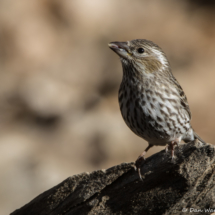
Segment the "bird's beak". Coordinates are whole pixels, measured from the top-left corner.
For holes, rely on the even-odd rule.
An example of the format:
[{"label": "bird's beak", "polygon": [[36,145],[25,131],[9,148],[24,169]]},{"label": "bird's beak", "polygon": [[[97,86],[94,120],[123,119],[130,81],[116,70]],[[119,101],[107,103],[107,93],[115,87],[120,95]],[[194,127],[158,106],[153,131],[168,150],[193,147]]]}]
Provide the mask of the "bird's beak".
[{"label": "bird's beak", "polygon": [[128,58],[128,55],[131,55],[131,53],[128,45],[127,42],[112,42],[108,44],[109,47],[121,57],[126,58]]}]

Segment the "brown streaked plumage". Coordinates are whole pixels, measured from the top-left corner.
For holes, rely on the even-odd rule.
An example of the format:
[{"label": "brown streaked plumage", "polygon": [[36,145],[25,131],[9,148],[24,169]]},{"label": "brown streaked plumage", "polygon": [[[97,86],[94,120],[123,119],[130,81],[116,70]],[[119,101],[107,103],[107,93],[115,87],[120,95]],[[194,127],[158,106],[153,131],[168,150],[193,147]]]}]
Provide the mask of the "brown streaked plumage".
[{"label": "brown streaked plumage", "polygon": [[135,163],[141,180],[142,179],[140,169],[141,163],[147,151],[154,145],[168,145],[167,149],[171,149],[172,159],[174,156],[174,146],[179,144],[182,139],[186,142],[192,141],[196,138],[205,143],[193,130],[190,123],[191,117],[191,113],[189,107],[188,102],[183,90],[178,82],[173,75],[168,61],[165,54],[159,46],[148,40],[140,39],[124,42],[110,42],[109,47],[120,56],[123,69],[123,77],[119,92],[119,103],[122,116],[125,122],[132,131],[137,135],[148,141],[149,145],[145,150],[138,158]]}]

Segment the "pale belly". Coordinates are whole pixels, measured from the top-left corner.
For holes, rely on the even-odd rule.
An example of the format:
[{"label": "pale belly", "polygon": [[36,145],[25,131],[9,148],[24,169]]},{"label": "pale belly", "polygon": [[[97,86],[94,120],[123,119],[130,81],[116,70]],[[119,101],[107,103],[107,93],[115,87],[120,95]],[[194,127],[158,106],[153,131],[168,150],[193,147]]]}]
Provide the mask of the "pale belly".
[{"label": "pale belly", "polygon": [[147,141],[151,144],[156,145],[165,145],[168,143],[177,139],[181,140],[184,134],[191,128],[188,117],[186,115],[182,110],[175,108],[173,104],[167,100],[162,102],[159,98],[151,98],[134,96],[129,100],[123,100],[123,101],[119,99],[120,108],[122,116],[125,122],[128,126],[134,133]]}]

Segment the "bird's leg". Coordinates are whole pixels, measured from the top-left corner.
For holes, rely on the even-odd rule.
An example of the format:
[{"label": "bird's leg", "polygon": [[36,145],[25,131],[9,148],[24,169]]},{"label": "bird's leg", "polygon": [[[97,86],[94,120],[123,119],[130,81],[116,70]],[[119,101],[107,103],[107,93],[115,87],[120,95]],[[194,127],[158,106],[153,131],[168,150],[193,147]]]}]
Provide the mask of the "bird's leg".
[{"label": "bird's leg", "polygon": [[147,148],[141,153],[135,162],[135,170],[137,170],[139,175],[140,179],[143,180],[142,178],[141,171],[141,167],[140,169],[142,161],[146,160],[145,159],[144,156],[145,156],[147,152],[153,145],[149,144]]},{"label": "bird's leg", "polygon": [[172,141],[171,143],[168,143],[170,144],[166,147],[169,148],[171,149],[171,157],[173,161],[174,157],[174,147],[175,145],[179,146],[179,140],[174,140],[176,141]]}]

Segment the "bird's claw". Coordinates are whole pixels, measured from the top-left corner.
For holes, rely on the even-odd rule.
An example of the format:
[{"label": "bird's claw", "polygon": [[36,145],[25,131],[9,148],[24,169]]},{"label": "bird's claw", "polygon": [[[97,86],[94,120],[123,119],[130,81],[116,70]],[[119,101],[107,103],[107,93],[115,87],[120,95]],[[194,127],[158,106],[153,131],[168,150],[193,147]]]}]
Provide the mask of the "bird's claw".
[{"label": "bird's claw", "polygon": [[143,181],[143,179],[141,173],[141,168],[140,167],[136,170],[138,170],[138,174],[141,181]]},{"label": "bird's claw", "polygon": [[142,161],[144,161],[145,160],[143,156],[139,156],[135,162],[135,171],[137,171],[140,179],[142,182],[143,180],[141,173],[141,165]]},{"label": "bird's claw", "polygon": [[144,150],[142,154],[140,154],[140,155],[135,162],[135,166],[136,168],[134,169],[138,171],[138,173],[140,180],[144,181],[143,180],[141,173],[141,167],[142,161],[145,161],[145,158],[144,157],[146,153],[153,145],[149,144],[147,148],[146,147],[145,152]]}]

